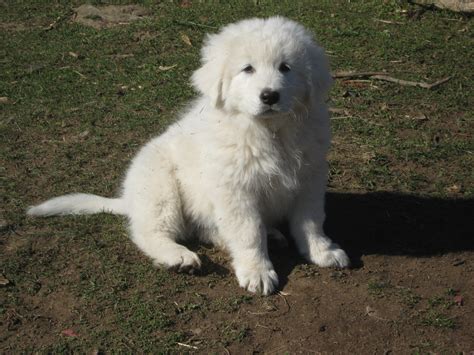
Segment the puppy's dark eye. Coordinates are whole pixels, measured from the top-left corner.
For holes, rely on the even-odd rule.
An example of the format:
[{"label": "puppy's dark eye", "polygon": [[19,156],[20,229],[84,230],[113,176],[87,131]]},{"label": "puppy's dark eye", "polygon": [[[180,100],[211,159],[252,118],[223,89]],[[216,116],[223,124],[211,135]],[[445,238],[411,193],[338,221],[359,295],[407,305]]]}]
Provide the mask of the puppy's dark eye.
[{"label": "puppy's dark eye", "polygon": [[291,70],[290,66],[286,63],[281,63],[279,69],[279,71],[283,73],[288,72]]},{"label": "puppy's dark eye", "polygon": [[255,72],[255,70],[251,65],[247,65],[241,70],[244,72],[250,74]]}]

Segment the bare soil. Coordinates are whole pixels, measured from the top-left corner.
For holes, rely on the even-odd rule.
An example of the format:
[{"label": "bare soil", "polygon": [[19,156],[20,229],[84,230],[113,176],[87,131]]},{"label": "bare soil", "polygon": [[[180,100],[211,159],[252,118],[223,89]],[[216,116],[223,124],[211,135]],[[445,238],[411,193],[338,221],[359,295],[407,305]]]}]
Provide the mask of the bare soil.
[{"label": "bare soil", "polygon": [[91,5],[85,4],[87,5],[82,5],[75,9],[72,21],[75,22],[98,29],[120,25],[126,25],[132,21],[136,21],[145,18],[148,12],[145,8],[139,5],[113,5],[96,7]]},{"label": "bare soil", "polygon": [[[203,269],[200,275],[172,275],[160,288],[159,294],[149,294],[142,288],[141,298],[168,298],[165,311],[174,321],[174,331],[180,332],[183,341],[175,347],[176,351],[231,353],[423,353],[432,349],[455,353],[473,351],[472,332],[474,325],[472,314],[473,266],[473,247],[468,227],[473,206],[472,200],[445,200],[387,193],[359,194],[330,192],[328,196],[328,218],[326,229],[351,255],[353,267],[347,270],[322,269],[304,263],[291,245],[287,250],[271,245],[271,256],[280,277],[281,286],[278,293],[269,297],[252,296],[239,288],[232,273],[227,255],[211,247],[195,247],[203,258]],[[78,337],[87,337],[91,329],[76,323],[78,313],[87,318],[89,323],[113,332],[117,316],[114,309],[102,309],[101,299],[84,302],[71,291],[71,283],[80,284],[81,262],[94,262],[90,255],[81,255],[80,246],[73,243],[74,260],[69,263],[53,258],[52,263],[61,263],[60,271],[54,278],[69,280],[64,287],[56,285],[49,289],[48,278],[27,279],[22,282],[26,292],[16,301],[23,306],[17,312],[13,306],[6,310],[1,326],[5,349],[50,347],[72,323]],[[3,241],[4,256],[8,258],[30,242],[29,247],[44,260],[58,248],[62,250],[60,238],[50,236],[31,242],[30,234],[39,232],[28,229],[12,231]],[[143,263],[151,269],[151,264],[123,237],[121,244],[123,263]],[[180,278],[184,288],[176,293],[174,276]],[[157,330],[156,337],[163,337],[167,332]],[[117,250],[110,250],[111,257],[118,258]],[[135,346],[131,338],[127,346],[134,350]],[[118,292],[117,297],[127,297],[127,293]],[[15,279],[4,288],[13,287]],[[95,259],[99,271],[101,260]],[[100,310],[100,318],[93,314]]]}]

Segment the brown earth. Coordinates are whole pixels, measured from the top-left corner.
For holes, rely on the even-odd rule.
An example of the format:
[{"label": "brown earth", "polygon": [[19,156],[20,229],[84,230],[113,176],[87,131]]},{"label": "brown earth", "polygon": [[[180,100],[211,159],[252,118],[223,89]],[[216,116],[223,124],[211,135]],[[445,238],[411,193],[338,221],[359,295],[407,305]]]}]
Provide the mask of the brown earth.
[{"label": "brown earth", "polygon": [[139,5],[114,5],[97,7],[87,4],[86,5],[82,5],[75,9],[73,18],[71,19],[75,22],[98,29],[120,25],[128,24],[129,22],[139,20],[145,18],[148,13],[146,9]]},{"label": "brown earth", "polygon": [[[326,229],[351,255],[353,267],[347,270],[321,269],[304,263],[291,245],[287,250],[271,246],[271,256],[280,277],[281,286],[278,293],[269,297],[252,296],[238,287],[225,254],[211,247],[198,247],[204,266],[200,275],[170,275],[157,296],[143,291],[144,303],[148,297],[166,298],[171,309],[164,309],[175,321],[174,330],[181,332],[183,340],[177,343],[175,351],[206,353],[212,352],[237,354],[248,353],[425,353],[431,349],[453,353],[473,351],[472,332],[474,323],[472,315],[473,265],[473,243],[469,228],[473,200],[444,200],[386,193],[358,194],[331,192],[328,196],[328,219]],[[21,314],[11,308],[6,311],[6,319],[1,325],[3,338],[9,346],[30,344],[34,348],[51,345],[73,322],[84,304],[67,286],[50,291],[47,278],[27,280],[22,286],[27,289],[20,302],[27,305],[28,314]],[[94,316],[94,309],[101,310],[100,300],[87,302],[86,319],[112,330],[116,327],[114,309],[107,309],[100,317]],[[57,278],[80,283],[81,263],[91,263],[91,256],[78,254],[67,266],[63,264]],[[4,243],[5,257],[24,247],[32,231],[27,229],[10,232]],[[63,251],[59,237],[38,238],[30,247],[46,261],[45,255]],[[110,250],[112,258],[122,257],[124,263],[143,263],[151,270],[151,264],[128,242],[118,250]],[[76,325],[74,333],[85,338],[90,329]],[[176,277],[186,286],[179,292],[174,292]],[[131,349],[137,348],[131,339],[123,341]],[[164,331],[156,330],[157,339],[166,335]],[[97,271],[102,261],[97,259]]]}]

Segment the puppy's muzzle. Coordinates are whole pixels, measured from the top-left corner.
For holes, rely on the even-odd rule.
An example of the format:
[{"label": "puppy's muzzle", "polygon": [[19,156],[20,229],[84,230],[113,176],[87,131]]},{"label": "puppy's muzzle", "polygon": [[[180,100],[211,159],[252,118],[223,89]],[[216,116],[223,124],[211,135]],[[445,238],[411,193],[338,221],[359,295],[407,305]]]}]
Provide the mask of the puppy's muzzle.
[{"label": "puppy's muzzle", "polygon": [[280,98],[279,92],[277,91],[273,91],[270,89],[263,89],[260,95],[260,99],[263,103],[271,106],[272,105],[278,102]]}]

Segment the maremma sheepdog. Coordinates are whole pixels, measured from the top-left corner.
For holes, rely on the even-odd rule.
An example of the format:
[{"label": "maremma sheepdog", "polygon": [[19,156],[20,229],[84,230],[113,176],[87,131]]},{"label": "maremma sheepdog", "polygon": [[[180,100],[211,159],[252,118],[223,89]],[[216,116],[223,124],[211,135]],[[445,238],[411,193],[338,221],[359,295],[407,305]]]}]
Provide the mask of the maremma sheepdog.
[{"label": "maremma sheepdog", "polygon": [[323,231],[325,190],[327,181],[327,153],[330,143],[330,124],[325,98],[332,81],[324,51],[314,42],[310,33],[300,24],[282,17],[248,19],[224,27],[219,33],[208,35],[201,52],[201,67],[192,74],[192,84],[200,94],[178,121],[143,147],[130,164],[119,198],[107,198],[81,193],[57,197],[28,209],[28,215],[39,216],[74,214],[88,214],[104,212],[125,215],[129,220],[131,237],[135,244],[158,265],[187,272],[199,269],[201,264],[198,255],[179,243],[191,235],[198,235],[204,241],[216,244],[228,251],[240,286],[251,292],[272,293],[278,285],[278,277],[269,258],[267,237],[284,238],[274,227],[282,221],[288,221],[296,247],[309,261],[322,267],[346,267],[350,263],[346,253],[328,238]]}]

